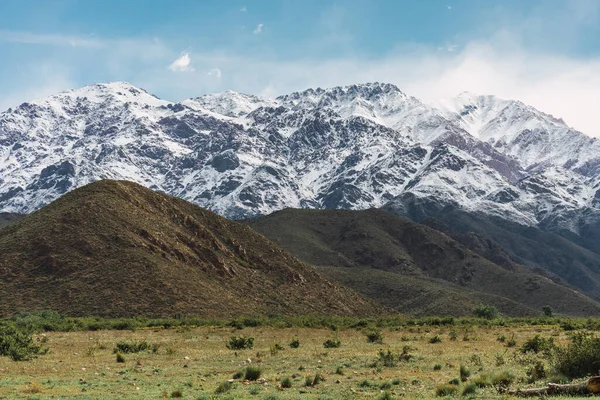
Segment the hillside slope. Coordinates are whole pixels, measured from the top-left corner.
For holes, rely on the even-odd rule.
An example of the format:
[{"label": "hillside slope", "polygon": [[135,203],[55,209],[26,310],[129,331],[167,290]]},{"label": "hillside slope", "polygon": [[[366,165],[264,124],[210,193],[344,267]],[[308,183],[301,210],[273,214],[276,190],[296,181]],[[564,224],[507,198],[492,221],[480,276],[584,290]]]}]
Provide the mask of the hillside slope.
[{"label": "hillside slope", "polygon": [[294,314],[351,315],[370,316],[385,312],[382,308],[345,287],[329,281],[285,251],[245,225],[230,221],[182,200],[154,192],[137,184],[121,181],[101,181],[73,191],[47,206],[0,231],[0,316],[23,310],[51,309],[73,316],[170,316],[182,314],[210,317],[229,317],[243,315]]},{"label": "hillside slope", "polygon": [[473,252],[441,232],[380,210],[373,209],[361,211],[305,210],[288,209],[268,216],[246,221],[249,225],[289,250],[305,262],[324,267],[323,272],[366,295],[400,311],[415,314],[468,315],[474,306],[482,302],[495,305],[506,315],[537,315],[544,305],[550,305],[560,313],[583,316],[600,315],[600,304],[568,287],[513,262],[500,266]]}]

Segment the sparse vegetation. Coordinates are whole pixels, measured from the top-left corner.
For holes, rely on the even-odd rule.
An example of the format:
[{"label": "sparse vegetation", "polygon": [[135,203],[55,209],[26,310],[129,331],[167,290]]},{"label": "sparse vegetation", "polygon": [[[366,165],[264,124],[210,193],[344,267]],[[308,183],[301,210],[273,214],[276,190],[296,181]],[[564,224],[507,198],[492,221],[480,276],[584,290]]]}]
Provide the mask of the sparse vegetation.
[{"label": "sparse vegetation", "polygon": [[235,350],[252,349],[254,344],[254,337],[236,336],[231,336],[226,346],[229,350]]},{"label": "sparse vegetation", "polygon": [[[502,386],[535,387],[550,381],[560,383],[571,379],[555,369],[559,360],[585,367],[592,362],[597,342],[588,342],[578,350],[560,358],[554,347],[565,350],[575,342],[577,334],[584,334],[591,339],[596,320],[570,319],[571,324],[582,329],[565,332],[559,326],[561,319],[501,319],[491,320],[454,318],[450,330],[441,328],[443,318],[403,319],[401,325],[385,331],[386,346],[379,349],[366,341],[365,331],[376,324],[373,320],[304,318],[303,323],[328,322],[327,326],[338,326],[334,336],[345,343],[342,349],[333,351],[321,347],[323,342],[331,337],[331,330],[297,327],[302,319],[273,318],[252,320],[236,319],[235,325],[255,324],[259,326],[242,328],[243,337],[253,337],[253,350],[226,350],[223,345],[238,328],[225,322],[218,322],[212,327],[184,327],[80,332],[52,332],[30,335],[33,343],[41,346],[45,337],[52,351],[28,365],[26,381],[9,357],[0,357],[4,385],[0,385],[0,397],[13,398],[37,395],[30,391],[31,382],[40,382],[41,397],[68,397],[68,393],[85,388],[89,397],[98,399],[109,388],[115,394],[104,397],[141,399],[171,396],[172,390],[180,388],[186,392],[184,397],[193,399],[265,397],[271,395],[287,398],[304,398],[306,392],[315,398],[341,398],[353,388],[369,399],[389,394],[395,398],[419,398],[424,391],[433,397],[439,383],[445,382],[456,387],[455,397],[465,393],[466,398],[481,399],[498,398],[497,388]],[[126,363],[116,364],[114,351],[117,343],[134,344],[147,341],[149,347],[139,353],[121,354]],[[448,332],[452,329],[469,334],[470,342],[448,340]],[[260,368],[258,379],[245,386],[247,369]],[[293,333],[302,339],[302,346],[293,351],[287,346]],[[442,347],[428,344],[430,338],[437,335],[444,339]],[[284,344],[285,350],[270,354],[269,349],[277,343]],[[180,373],[184,378],[173,387],[172,372]],[[505,347],[510,338],[520,343],[516,350]],[[147,320],[131,320],[130,326],[148,324]],[[556,344],[550,351],[544,350],[544,342]],[[114,377],[126,381],[128,386],[115,384]],[[57,366],[58,371],[48,378],[45,373]],[[161,343],[160,351],[153,353],[153,343]],[[497,340],[503,334],[506,338],[504,344]],[[94,347],[92,359],[87,350]],[[327,384],[319,384],[321,378],[327,379]],[[588,375],[593,372],[587,370],[578,372]],[[478,390],[471,394],[473,384]]]}]

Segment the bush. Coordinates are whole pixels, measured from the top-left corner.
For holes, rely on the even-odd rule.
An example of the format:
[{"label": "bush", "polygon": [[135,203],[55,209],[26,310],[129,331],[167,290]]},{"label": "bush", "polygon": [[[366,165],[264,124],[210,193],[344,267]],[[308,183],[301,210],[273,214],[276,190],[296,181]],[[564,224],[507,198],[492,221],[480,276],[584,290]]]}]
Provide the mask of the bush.
[{"label": "bush", "polygon": [[545,378],[546,378],[546,373],[545,368],[543,362],[542,362],[538,360],[532,365],[527,369],[526,374],[528,377],[528,381],[529,383],[533,383],[538,380]]},{"label": "bush", "polygon": [[116,362],[119,363],[125,363],[125,357],[121,354],[123,353],[117,352],[116,355]]},{"label": "bush", "polygon": [[429,339],[429,343],[431,344],[440,343],[442,342],[442,339],[437,335],[435,336],[434,336]]},{"label": "bush", "polygon": [[542,311],[544,315],[544,316],[548,317],[552,317],[553,315],[553,311],[551,307],[547,305],[543,307],[542,306]]},{"label": "bush", "polygon": [[565,347],[555,347],[552,356],[553,372],[565,376],[570,379],[579,378],[591,375],[598,375],[600,372],[600,339],[588,333],[576,333],[571,338],[571,342]]},{"label": "bush", "polygon": [[382,393],[375,399],[378,400],[393,400],[392,394],[386,391]]},{"label": "bush", "polygon": [[371,330],[366,333],[367,341],[369,343],[375,343],[382,344],[383,342],[383,335],[381,331],[382,330]]},{"label": "bush", "polygon": [[463,396],[474,394],[477,392],[477,385],[474,383],[469,383],[463,388],[462,395]]},{"label": "bush", "polygon": [[408,352],[410,348],[406,344],[403,348],[403,352],[399,354],[392,352],[389,348],[386,352],[381,348],[378,353],[378,358],[371,365],[371,367],[396,367],[398,362],[403,361],[408,361],[413,357]]},{"label": "bush", "polygon": [[228,343],[226,345],[227,349],[233,350],[252,349],[254,342],[254,337],[236,336],[231,336]]},{"label": "bush", "polygon": [[300,342],[299,340],[295,335],[290,342],[289,345],[290,348],[299,348],[300,344]]},{"label": "bush", "polygon": [[435,364],[433,368],[434,371],[438,371],[442,369],[442,365],[440,364]]},{"label": "bush", "polygon": [[477,317],[480,318],[490,319],[489,320],[498,318],[499,317],[499,313],[496,307],[481,304],[473,310],[473,314]]},{"label": "bush", "polygon": [[495,375],[489,378],[493,386],[503,386],[507,387],[514,382],[515,376],[506,371],[503,372]]},{"label": "bush", "polygon": [[284,388],[291,388],[293,384],[292,381],[293,380],[289,377],[286,377],[281,380],[281,387]]},{"label": "bush", "polygon": [[441,397],[444,396],[451,396],[457,393],[459,388],[455,385],[451,384],[445,384],[438,386],[436,389],[436,395]]},{"label": "bush", "polygon": [[460,365],[459,372],[460,376],[460,380],[463,382],[466,382],[469,377],[470,377],[471,373],[464,365]]},{"label": "bush", "polygon": [[482,374],[474,379],[473,382],[477,387],[484,388],[488,387],[493,385],[492,378],[492,377],[487,374]]},{"label": "bush", "polygon": [[323,345],[326,348],[338,348],[341,346],[341,342],[339,339],[335,338],[336,339],[329,339],[324,342]]},{"label": "bush", "polygon": [[170,397],[173,398],[183,398],[183,392],[180,390],[176,390],[172,392]]},{"label": "bush", "polygon": [[259,367],[253,366],[248,366],[245,371],[245,379],[246,379],[250,381],[255,381],[259,379],[262,373],[262,371]]},{"label": "bush", "polygon": [[232,379],[242,379],[240,378],[244,377],[245,372],[243,371],[237,371],[237,372],[233,374]]},{"label": "bush", "polygon": [[310,387],[316,386],[317,385],[323,381],[324,381],[324,378],[318,373],[313,377],[315,378],[311,378],[310,376],[307,376],[305,379],[305,386]]},{"label": "bush", "polygon": [[532,338],[526,341],[521,347],[521,353],[533,352],[537,354],[537,353],[545,351],[550,351],[554,347],[554,343],[552,338],[548,339],[544,338],[539,335],[537,335]]},{"label": "bush", "polygon": [[219,394],[228,392],[233,387],[233,383],[228,381],[225,381],[218,386],[215,391],[216,394]]},{"label": "bush", "polygon": [[137,342],[127,342],[123,341],[117,343],[113,351],[115,353],[129,354],[130,353],[137,353],[148,350],[152,347],[145,341]]},{"label": "bush", "polygon": [[28,361],[40,355],[47,353],[47,349],[44,349],[40,346],[34,343],[32,336],[24,331],[10,325],[0,326],[0,356],[10,356],[13,361]]}]

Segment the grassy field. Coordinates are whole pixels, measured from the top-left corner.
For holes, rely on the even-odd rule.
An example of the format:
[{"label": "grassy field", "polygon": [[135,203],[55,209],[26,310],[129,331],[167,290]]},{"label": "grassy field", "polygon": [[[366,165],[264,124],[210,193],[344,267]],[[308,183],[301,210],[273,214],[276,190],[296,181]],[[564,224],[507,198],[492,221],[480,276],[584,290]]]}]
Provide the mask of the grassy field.
[{"label": "grassy field", "polygon": [[[454,396],[458,398],[466,386],[486,374],[491,375],[507,372],[515,377],[511,387],[543,386],[548,379],[542,379],[532,384],[528,383],[527,371],[538,361],[545,362],[541,355],[520,352],[520,348],[525,341],[537,335],[553,339],[558,344],[568,343],[568,334],[557,325],[525,326],[509,327],[419,326],[382,329],[383,343],[368,343],[364,330],[348,329],[255,327],[239,329],[226,327],[169,328],[67,332],[51,332],[34,335],[50,352],[31,361],[15,362],[8,357],[0,357],[0,398],[150,399],[180,396],[187,399],[236,399],[245,398],[268,399],[312,399],[435,398],[438,386],[460,376],[459,371],[461,364],[471,372],[467,380],[458,384],[458,391]],[[114,351],[116,343],[123,341],[132,342],[147,341],[152,349],[132,354],[123,354],[124,362],[118,363]],[[375,365],[380,348],[398,355],[404,351],[413,356],[407,361],[401,360],[394,366]],[[230,350],[225,345],[234,334],[254,337],[253,349]],[[245,381],[243,377],[233,379],[234,374],[245,369],[248,365],[261,367],[261,381]],[[470,398],[501,398],[495,387],[477,388]],[[325,379],[313,387],[304,386],[307,376],[313,379],[317,373]],[[340,348],[325,348],[323,344],[327,339],[340,339]],[[228,381],[233,382],[225,393],[216,393],[218,386]],[[299,338],[300,347],[292,349],[289,344],[293,337]],[[290,377],[291,388],[282,388],[281,380]],[[507,347],[512,338],[516,343],[513,347]],[[282,350],[275,349],[277,343],[281,344]]]}]

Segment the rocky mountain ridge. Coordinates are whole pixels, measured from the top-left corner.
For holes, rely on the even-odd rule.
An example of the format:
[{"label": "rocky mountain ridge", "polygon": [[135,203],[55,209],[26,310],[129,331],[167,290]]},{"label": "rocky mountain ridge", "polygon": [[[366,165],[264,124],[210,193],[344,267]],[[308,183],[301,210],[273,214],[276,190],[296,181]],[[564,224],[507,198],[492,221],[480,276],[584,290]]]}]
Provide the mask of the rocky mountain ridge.
[{"label": "rocky mountain ridge", "polygon": [[499,217],[525,225],[581,236],[583,232],[594,231],[600,220],[600,143],[571,128],[562,121],[517,101],[465,94],[434,107],[406,94],[392,84],[374,83],[301,91],[269,100],[230,91],[171,103],[124,82],[88,86],[21,105],[0,114],[0,212],[30,213],[76,187],[101,179],[126,179],[184,199],[234,219],[266,214],[285,208],[363,209],[386,206],[401,211],[408,199],[424,199],[440,206],[450,205],[468,211]]}]

